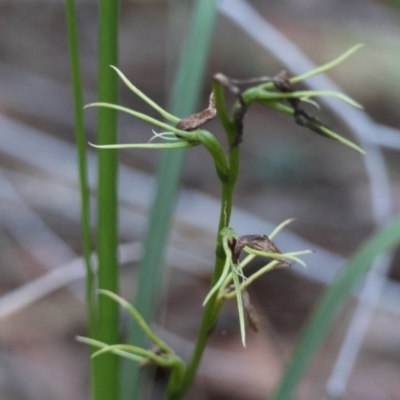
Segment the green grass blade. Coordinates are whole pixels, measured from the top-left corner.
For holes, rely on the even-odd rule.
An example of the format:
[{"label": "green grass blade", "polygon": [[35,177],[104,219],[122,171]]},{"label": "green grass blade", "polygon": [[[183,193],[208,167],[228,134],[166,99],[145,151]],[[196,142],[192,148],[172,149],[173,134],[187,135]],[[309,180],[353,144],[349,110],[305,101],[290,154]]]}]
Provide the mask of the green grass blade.
[{"label": "green grass blade", "polygon": [[[173,152],[167,151],[163,152],[157,175],[157,188],[154,202],[150,212],[148,227],[144,245],[145,254],[139,266],[138,281],[135,303],[136,307],[145,320],[149,322],[153,320],[156,300],[160,291],[161,266],[172,214],[174,203],[176,196],[184,158],[184,150],[177,150]],[[190,25],[190,30],[182,53],[169,104],[171,113],[180,117],[184,117],[196,111],[198,101],[217,11],[217,0],[196,0]],[[128,366],[123,372],[123,400],[141,399],[141,379],[137,368],[133,370]],[[146,343],[144,334],[135,323],[130,333],[129,343],[144,347]]]},{"label": "green grass blade", "polygon": [[86,270],[86,297],[89,326],[89,335],[93,334],[95,327],[95,311],[93,301],[94,297],[93,286],[93,271],[91,265],[91,250],[92,252],[90,229],[90,195],[87,172],[86,138],[84,124],[83,102],[82,87],[80,72],[80,68],[78,38],[76,16],[76,12],[74,0],[66,0],[68,35],[69,48],[70,52],[71,68],[74,102],[75,126],[75,133],[78,151],[79,178],[81,198],[81,221],[83,240],[83,248]]},{"label": "green grass blade", "polygon": [[[74,103],[75,129],[75,135],[77,146],[80,190],[81,224],[83,244],[83,250],[86,272],[86,309],[88,325],[88,334],[92,338],[96,330],[96,309],[94,287],[94,276],[91,261],[92,246],[91,241],[90,218],[90,193],[88,179],[87,164],[86,141],[84,122],[82,85],[81,79],[76,10],[74,0],[66,0],[66,12],[71,69],[71,73]],[[92,391],[94,388],[94,365],[91,361],[91,372],[90,376]],[[90,347],[92,353],[94,351],[93,347]]]},{"label": "green grass blade", "polygon": [[[99,265],[98,272],[98,287],[118,294],[118,279],[119,275],[117,250],[118,244],[118,230],[117,175],[118,165],[117,150],[110,150],[106,151],[98,151],[98,209],[97,232],[97,249]],[[99,7],[99,20],[98,43],[99,47],[98,66],[98,102],[118,104],[118,76],[109,65],[118,65],[119,0],[100,0]],[[107,354],[94,360],[95,372],[95,400],[102,400],[119,399],[119,358],[113,354]],[[105,296],[99,296],[98,301],[98,326],[95,338],[109,345],[119,343],[119,308],[116,302]],[[98,108],[98,145],[117,143],[117,110],[106,108]]]},{"label": "green grass blade", "polygon": [[273,400],[287,400],[291,399],[292,394],[297,385],[304,374],[311,359],[317,350],[333,321],[347,297],[351,295],[352,288],[369,270],[373,261],[378,255],[391,249],[400,243],[400,217],[394,220],[370,238],[350,260],[344,268],[342,273],[329,288],[320,301],[317,306],[304,330],[294,351],[292,359],[276,392],[272,397]]}]

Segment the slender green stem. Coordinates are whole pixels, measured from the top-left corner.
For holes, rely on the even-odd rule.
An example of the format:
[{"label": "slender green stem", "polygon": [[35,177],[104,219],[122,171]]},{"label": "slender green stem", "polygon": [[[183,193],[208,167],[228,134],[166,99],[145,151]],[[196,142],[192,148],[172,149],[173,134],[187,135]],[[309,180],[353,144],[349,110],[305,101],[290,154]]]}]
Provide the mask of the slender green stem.
[{"label": "slender green stem", "polygon": [[[226,258],[220,233],[223,228],[228,227],[232,209],[233,191],[238,176],[239,166],[239,147],[237,146],[230,151],[229,158],[229,173],[226,181],[222,181],[222,194],[220,215],[216,249],[215,253],[216,257],[213,275],[211,283],[211,288],[217,283],[223,273]],[[201,323],[192,356],[187,367],[179,399],[182,398],[192,384],[194,378],[200,361],[210,335],[215,325],[218,313],[219,305],[216,292],[209,298],[205,307]],[[228,137],[228,140],[232,140],[233,136],[234,126],[227,122],[226,116],[225,103],[219,95],[216,96],[216,105],[218,112],[225,121],[224,125],[227,129],[226,133]]]},{"label": "slender green stem", "polygon": [[176,398],[179,394],[179,393],[181,386],[181,382],[182,382],[185,371],[185,366],[183,362],[179,359],[177,359],[171,371],[171,374],[169,379],[168,382],[166,394],[166,398],[168,399],[172,399]]},{"label": "slender green stem", "polygon": [[[117,254],[118,240],[118,230],[117,217],[118,213],[117,192],[117,150],[98,151],[98,216],[97,241],[99,265],[98,276],[98,285],[100,289],[105,289],[118,294],[118,258]],[[99,17],[99,48],[98,81],[98,102],[118,104],[118,76],[109,65],[118,65],[119,0],[100,0]],[[117,399],[119,391],[118,366],[118,357],[113,354],[107,354],[94,360],[95,370],[95,391],[94,396],[96,400],[103,400]],[[99,341],[109,344],[118,343],[119,313],[118,303],[105,296],[99,296],[98,301],[98,324],[96,337]],[[117,143],[117,110],[101,107],[98,111],[98,142],[101,145]]]},{"label": "slender green stem", "polygon": [[[220,82],[214,79],[213,84],[213,90],[215,98],[216,107],[218,111],[218,116],[224,129],[227,134],[234,133],[236,132],[234,124],[232,120],[230,119],[226,110],[225,98],[224,96],[223,87]],[[232,143],[235,142],[233,138]]]},{"label": "slender green stem", "polygon": [[[212,332],[216,322],[218,313],[216,312],[217,304],[217,293],[214,293],[209,299],[204,308],[204,312],[191,358],[188,364],[179,396],[177,399],[181,399],[190,387],[194,379],[196,372],[210,335]],[[217,243],[215,252],[216,256],[214,271],[211,283],[211,288],[217,283],[223,271],[225,263],[225,254],[220,233],[223,228],[228,226],[231,214],[234,184],[237,179],[233,179],[233,185],[231,181],[222,184],[222,198]]]},{"label": "slender green stem", "polygon": [[[225,180],[221,179],[222,187],[221,206],[217,238],[216,251],[215,250],[216,257],[213,275],[211,283],[211,288],[213,288],[220,278],[223,273],[226,260],[226,256],[223,245],[221,234],[222,229],[228,227],[232,209],[234,188],[239,174],[239,146],[234,146],[229,153],[229,171]],[[186,370],[181,390],[178,399],[182,398],[190,387],[194,379],[196,372],[209,337],[215,325],[220,307],[222,303],[215,293],[209,297],[205,306],[194,349]],[[232,146],[236,139],[237,131],[236,126],[228,116],[221,85],[214,80],[213,86],[216,102],[217,113],[221,121],[228,139],[229,144]]]}]

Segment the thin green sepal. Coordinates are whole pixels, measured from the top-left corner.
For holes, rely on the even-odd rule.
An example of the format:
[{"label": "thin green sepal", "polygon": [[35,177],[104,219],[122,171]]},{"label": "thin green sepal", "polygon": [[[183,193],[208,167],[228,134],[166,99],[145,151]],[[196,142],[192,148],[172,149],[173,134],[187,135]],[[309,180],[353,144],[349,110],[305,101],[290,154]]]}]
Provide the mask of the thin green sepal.
[{"label": "thin green sepal", "polygon": [[180,119],[171,114],[159,106],[146,95],[130,82],[126,76],[116,67],[111,65],[111,69],[112,67],[117,73],[123,81],[128,88],[141,98],[154,109],[163,117],[173,123],[176,124],[180,121]]}]

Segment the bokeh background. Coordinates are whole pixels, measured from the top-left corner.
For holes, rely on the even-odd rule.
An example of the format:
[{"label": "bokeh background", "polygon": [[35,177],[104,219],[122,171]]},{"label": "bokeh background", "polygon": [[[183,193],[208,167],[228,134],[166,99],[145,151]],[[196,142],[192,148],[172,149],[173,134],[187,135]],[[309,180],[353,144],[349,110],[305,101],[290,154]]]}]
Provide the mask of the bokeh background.
[{"label": "bokeh background", "polygon": [[[235,303],[225,307],[202,364],[199,377],[188,399],[263,399],[277,384],[301,328],[321,293],[350,256],[370,233],[399,212],[400,88],[400,11],[395,2],[364,0],[255,0],[251,1],[221,0],[200,106],[206,106],[213,73],[221,72],[236,79],[275,74],[285,68],[291,73],[306,72],[309,61],[317,65],[330,61],[358,42],[366,45],[322,80],[309,83],[322,89],[334,83],[366,108],[360,113],[336,102],[322,103],[317,115],[335,131],[361,144],[367,151],[366,157],[296,125],[292,119],[262,107],[252,106],[245,120],[241,173],[236,192],[232,225],[239,234],[268,234],[275,225],[292,216],[298,219],[276,239],[281,250],[314,249],[317,253],[309,258],[307,271],[298,265],[268,274],[252,287],[250,295],[263,320],[259,334],[250,333],[246,350],[241,347]],[[0,0],[0,398],[11,400],[89,399],[87,349],[74,341],[75,334],[86,334],[78,183],[64,2],[57,0]],[[338,318],[297,392],[297,399],[400,400],[400,372],[399,257],[395,254],[382,257]],[[160,294],[158,332],[185,358],[191,351],[211,273],[218,214],[219,183],[211,160],[202,148],[188,150],[165,265],[164,291]],[[120,69],[143,91],[165,107],[185,32],[190,21],[191,1],[121,1]],[[120,151],[120,221],[122,296],[133,297],[136,265],[141,256],[141,244],[154,189],[154,176],[160,155],[156,150]],[[97,0],[77,0],[82,70],[86,103],[96,99],[97,47]],[[120,142],[147,142],[152,135],[151,127],[125,115],[120,115]],[[152,114],[143,102],[121,85],[120,104]],[[95,142],[96,110],[87,110],[87,141]],[[94,211],[96,190],[95,151],[88,146]],[[223,138],[219,123],[213,121],[206,127]],[[148,398],[157,398],[157,389]]]}]

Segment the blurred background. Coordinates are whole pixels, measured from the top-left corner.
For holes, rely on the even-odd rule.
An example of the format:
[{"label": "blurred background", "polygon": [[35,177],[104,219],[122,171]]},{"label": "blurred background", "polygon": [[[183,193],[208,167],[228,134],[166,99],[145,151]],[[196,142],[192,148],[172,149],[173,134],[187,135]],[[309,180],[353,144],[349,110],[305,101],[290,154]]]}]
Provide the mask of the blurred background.
[{"label": "blurred background", "polygon": [[[282,252],[310,248],[317,252],[307,258],[308,270],[297,265],[265,275],[249,291],[262,320],[259,334],[250,332],[246,350],[241,345],[235,303],[225,305],[189,399],[263,399],[276,386],[301,328],[322,291],[366,237],[400,210],[400,115],[397,108],[400,101],[400,12],[394,1],[350,0],[257,0],[221,0],[200,106],[206,107],[213,73],[220,72],[235,78],[273,76],[284,68],[294,75],[332,60],[357,43],[366,46],[324,77],[310,80],[309,84],[324,90],[335,85],[366,107],[362,113],[336,101],[320,102],[321,110],[314,111],[331,129],[365,147],[366,157],[297,125],[289,117],[254,105],[245,118],[241,173],[236,192],[232,224],[238,234],[268,234],[275,225],[292,216],[298,219],[276,239]],[[87,347],[75,342],[74,336],[86,333],[78,182],[64,2],[51,0],[0,0],[0,399],[89,399]],[[370,275],[342,311],[297,392],[297,399],[400,400],[400,313],[400,255],[393,254],[378,258]],[[212,163],[204,149],[195,148],[188,151],[165,263],[165,284],[160,299],[158,332],[184,359],[191,352],[212,270],[214,246],[219,212],[219,183]],[[135,0],[121,2],[120,69],[145,93],[165,107],[183,38],[190,20],[191,0]],[[131,299],[148,210],[154,191],[154,176],[161,153],[147,150],[120,151],[120,232],[121,286],[123,298]],[[86,103],[96,99],[97,47],[97,0],[77,0],[81,58]],[[120,142],[147,142],[153,134],[149,125],[120,114]],[[120,104],[152,114],[143,102],[121,85]],[[88,146],[95,226],[96,152]],[[86,111],[88,141],[95,142],[96,109]],[[216,120],[206,126],[223,140],[222,131]]]}]

